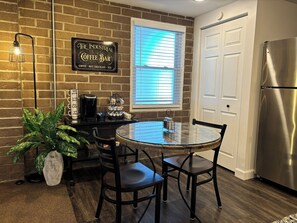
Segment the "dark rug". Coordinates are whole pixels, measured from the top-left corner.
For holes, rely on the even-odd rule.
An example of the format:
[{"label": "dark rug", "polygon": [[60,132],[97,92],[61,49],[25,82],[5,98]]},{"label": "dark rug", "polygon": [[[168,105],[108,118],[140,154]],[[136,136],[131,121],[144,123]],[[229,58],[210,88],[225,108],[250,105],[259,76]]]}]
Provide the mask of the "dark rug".
[{"label": "dark rug", "polygon": [[6,183],[0,183],[0,223],[17,223],[22,222],[27,223],[37,223],[42,222],[47,223],[76,223],[76,219],[68,193],[65,185],[61,184],[56,186],[51,187],[47,186],[45,182],[39,183],[25,183],[21,185],[17,185],[13,182]]},{"label": "dark rug", "polygon": [[272,223],[297,223],[297,214],[293,214],[288,216],[287,216],[280,220],[275,221]]}]

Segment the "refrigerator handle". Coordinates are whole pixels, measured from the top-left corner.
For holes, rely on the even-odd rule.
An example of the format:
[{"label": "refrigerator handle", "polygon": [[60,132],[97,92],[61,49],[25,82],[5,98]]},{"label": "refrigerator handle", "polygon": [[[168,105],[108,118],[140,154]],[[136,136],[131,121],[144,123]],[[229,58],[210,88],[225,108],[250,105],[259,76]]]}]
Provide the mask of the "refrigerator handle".
[{"label": "refrigerator handle", "polygon": [[267,46],[268,42],[266,42],[268,41],[264,42],[263,51],[262,64],[262,68],[261,73],[262,71],[261,80],[261,85],[265,85],[265,83],[267,79],[267,54],[269,54],[269,51]]}]

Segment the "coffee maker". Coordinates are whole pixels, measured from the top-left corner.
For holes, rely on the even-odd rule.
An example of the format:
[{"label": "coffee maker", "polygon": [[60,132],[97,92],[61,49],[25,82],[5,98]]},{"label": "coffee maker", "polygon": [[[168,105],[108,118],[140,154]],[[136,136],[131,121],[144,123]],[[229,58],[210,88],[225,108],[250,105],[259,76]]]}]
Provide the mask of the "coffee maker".
[{"label": "coffee maker", "polygon": [[81,120],[90,121],[96,121],[96,112],[97,98],[95,95],[89,94],[84,94],[80,95],[80,114]]}]

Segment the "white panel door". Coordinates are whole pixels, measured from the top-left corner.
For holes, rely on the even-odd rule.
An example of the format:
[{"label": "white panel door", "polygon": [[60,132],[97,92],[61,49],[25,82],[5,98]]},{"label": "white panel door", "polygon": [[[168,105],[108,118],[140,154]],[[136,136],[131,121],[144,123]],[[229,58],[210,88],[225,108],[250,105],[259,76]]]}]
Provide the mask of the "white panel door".
[{"label": "white panel door", "polygon": [[[223,123],[227,124],[227,129],[219,157],[219,164],[235,172],[238,140],[238,136],[241,96],[243,65],[243,54],[245,38],[245,17],[243,17],[202,31],[201,50],[200,94],[199,99],[199,120],[210,121],[223,124]],[[207,40],[211,33],[217,33],[216,36],[220,36],[220,40],[217,40],[218,44],[216,51],[208,51]],[[208,158],[212,158],[212,154],[209,152],[202,154]],[[208,62],[209,59],[215,57],[216,63],[212,63]],[[210,110],[213,116],[208,115]],[[210,55],[209,52],[215,53]]]},{"label": "white panel door", "polygon": [[221,53],[222,63],[221,82],[219,108],[219,119],[220,123],[225,123],[228,125],[224,141],[220,153],[219,164],[235,172],[236,162],[236,158],[238,147],[237,148],[238,143],[239,121],[240,111],[242,82],[243,64],[243,54],[245,42],[245,25],[246,17],[223,24],[222,43]]},{"label": "white panel door", "polygon": [[201,70],[200,74],[201,82],[199,89],[200,89],[200,107],[199,111],[201,119],[209,122],[216,122],[218,114],[217,107],[218,100],[219,94],[219,77],[221,66],[220,50],[221,46],[221,31],[215,27],[207,29],[203,32],[202,41],[202,51],[201,64],[204,64],[204,66],[201,66]]}]

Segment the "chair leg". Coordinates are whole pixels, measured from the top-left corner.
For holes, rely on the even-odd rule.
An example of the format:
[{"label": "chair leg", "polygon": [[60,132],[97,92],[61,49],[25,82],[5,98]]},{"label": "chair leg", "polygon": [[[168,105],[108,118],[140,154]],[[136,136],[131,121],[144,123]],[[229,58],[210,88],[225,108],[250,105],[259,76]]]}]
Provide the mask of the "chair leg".
[{"label": "chair leg", "polygon": [[[193,154],[192,152],[189,156],[189,166],[190,168],[193,164]],[[190,175],[187,175],[187,185],[186,190],[189,191],[190,183],[190,177],[191,179]]]},{"label": "chair leg", "polygon": [[[133,194],[133,199],[135,202],[138,198],[138,193],[136,190]],[[136,208],[137,208],[138,204],[137,206],[137,203],[133,203],[133,207]]]},{"label": "chair leg", "polygon": [[125,153],[124,158],[124,164],[127,164],[128,160],[127,162],[127,154],[126,156],[127,152],[127,147],[125,147],[124,150],[124,155]]},{"label": "chair leg", "polygon": [[103,185],[101,185],[101,188],[100,195],[97,208],[95,216],[97,218],[99,218],[101,211],[103,203],[104,198],[103,197]]},{"label": "chair leg", "polygon": [[196,200],[196,196],[197,184],[196,186],[197,182],[197,176],[192,176],[191,194],[191,211],[190,218],[193,219],[195,218]]},{"label": "chair leg", "polygon": [[116,223],[121,223],[121,202],[117,202],[116,207]]},{"label": "chair leg", "polygon": [[168,167],[163,161],[162,163],[162,174],[164,179],[163,184],[164,182],[163,187],[163,201],[167,201],[167,193],[168,177]]},{"label": "chair leg", "polygon": [[222,206],[219,192],[218,188],[217,179],[216,169],[214,169],[213,172],[213,180],[214,188],[217,200],[218,207],[221,208]]},{"label": "chair leg", "polygon": [[187,185],[186,190],[189,191],[190,183],[190,175],[187,175]]},{"label": "chair leg", "polygon": [[116,194],[116,223],[121,223],[121,207],[122,201],[121,192],[117,191]]},{"label": "chair leg", "polygon": [[156,193],[155,208],[155,223],[159,223],[160,221],[160,211],[161,195],[161,191],[162,183],[161,183],[157,185],[156,188]]},{"label": "chair leg", "polygon": [[138,149],[135,149],[135,162],[138,162]]}]

